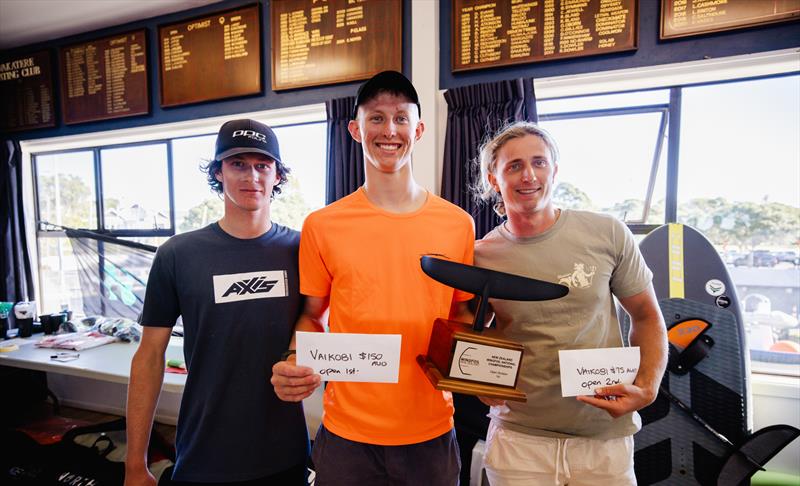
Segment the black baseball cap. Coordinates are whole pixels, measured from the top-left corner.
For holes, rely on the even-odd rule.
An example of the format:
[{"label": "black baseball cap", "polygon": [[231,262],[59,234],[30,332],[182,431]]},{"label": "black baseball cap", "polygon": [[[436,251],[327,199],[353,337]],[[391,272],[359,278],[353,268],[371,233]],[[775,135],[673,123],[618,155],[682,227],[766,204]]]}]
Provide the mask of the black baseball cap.
[{"label": "black baseball cap", "polygon": [[353,111],[353,119],[357,118],[358,107],[372,99],[378,94],[382,92],[387,92],[404,96],[417,105],[419,114],[421,117],[421,109],[418,95],[413,85],[402,73],[395,71],[384,71],[375,75],[360,86],[356,98]]},{"label": "black baseball cap", "polygon": [[273,131],[266,125],[251,119],[238,119],[225,122],[218,131],[215,147],[215,160],[219,161],[234,155],[244,153],[259,153],[267,156],[281,163],[278,140]]}]

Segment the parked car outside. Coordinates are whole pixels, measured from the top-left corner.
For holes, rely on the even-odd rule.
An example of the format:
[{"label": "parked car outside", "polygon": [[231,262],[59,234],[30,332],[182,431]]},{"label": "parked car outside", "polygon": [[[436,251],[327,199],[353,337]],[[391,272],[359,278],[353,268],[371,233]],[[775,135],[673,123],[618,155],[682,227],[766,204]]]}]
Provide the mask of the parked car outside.
[{"label": "parked car outside", "polygon": [[774,267],[778,262],[778,258],[770,252],[766,250],[757,250],[749,254],[741,257],[734,260],[734,265],[739,266],[769,267]]},{"label": "parked car outside", "polygon": [[748,256],[746,253],[734,250],[728,250],[720,253],[721,257],[726,264],[733,264],[737,259]]},{"label": "parked car outside", "polygon": [[781,251],[774,253],[779,263],[790,263],[796,266],[800,264],[800,257],[797,252],[793,251]]}]

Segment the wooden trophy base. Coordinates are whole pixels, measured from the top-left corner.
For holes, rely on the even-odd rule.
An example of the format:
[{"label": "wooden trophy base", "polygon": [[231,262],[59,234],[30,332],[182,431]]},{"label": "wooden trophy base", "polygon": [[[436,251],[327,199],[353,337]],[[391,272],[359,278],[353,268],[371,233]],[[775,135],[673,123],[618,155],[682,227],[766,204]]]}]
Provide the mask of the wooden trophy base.
[{"label": "wooden trophy base", "polygon": [[526,402],[526,394],[516,389],[523,350],[522,345],[496,336],[496,332],[489,330],[476,333],[469,324],[443,319],[437,319],[434,324],[427,355],[418,355],[417,361],[429,380],[436,389],[460,393],[522,402]]},{"label": "wooden trophy base", "polygon": [[436,389],[471,395],[523,402],[527,401],[526,394],[514,388],[509,388],[500,386],[474,382],[470,382],[458,379],[449,378],[445,378],[432,362],[424,355],[417,355],[417,361],[429,380]]}]

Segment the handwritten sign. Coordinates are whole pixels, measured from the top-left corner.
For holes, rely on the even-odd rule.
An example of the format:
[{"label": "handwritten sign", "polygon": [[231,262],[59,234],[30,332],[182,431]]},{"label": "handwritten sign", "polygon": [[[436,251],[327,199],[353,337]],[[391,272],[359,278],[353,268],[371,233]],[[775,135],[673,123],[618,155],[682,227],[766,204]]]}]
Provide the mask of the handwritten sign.
[{"label": "handwritten sign", "polygon": [[361,334],[343,333],[297,332],[297,365],[308,366],[321,376],[323,381],[364,382],[397,383],[398,379],[401,343],[401,335],[393,334]]},{"label": "handwritten sign", "polygon": [[618,348],[587,349],[579,350],[560,350],[559,355],[562,395],[564,397],[583,395],[593,395],[597,388],[619,384],[632,384],[637,374],[640,362],[640,354],[639,347],[622,347]]}]

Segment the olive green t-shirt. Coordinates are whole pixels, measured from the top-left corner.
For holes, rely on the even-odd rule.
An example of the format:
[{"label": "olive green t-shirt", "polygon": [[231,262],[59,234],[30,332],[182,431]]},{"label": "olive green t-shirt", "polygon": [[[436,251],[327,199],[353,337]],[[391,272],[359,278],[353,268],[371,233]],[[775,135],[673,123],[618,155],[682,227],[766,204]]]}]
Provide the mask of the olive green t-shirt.
[{"label": "olive green t-shirt", "polygon": [[614,419],[604,411],[578,401],[573,397],[561,397],[558,350],[618,347],[623,345],[613,297],[624,298],[643,292],[652,281],[652,272],[648,269],[631,233],[625,225],[614,217],[585,211],[563,210],[557,222],[546,233],[530,238],[516,238],[502,223],[475,244],[475,265],[569,286],[569,295],[552,301],[526,302],[489,299],[495,314],[495,324],[505,337],[525,346],[518,386],[527,396],[527,403],[511,402],[491,409],[490,418],[501,426],[524,433],[552,437],[579,437],[605,439],[627,436],[639,430],[642,422],[636,412]]}]

